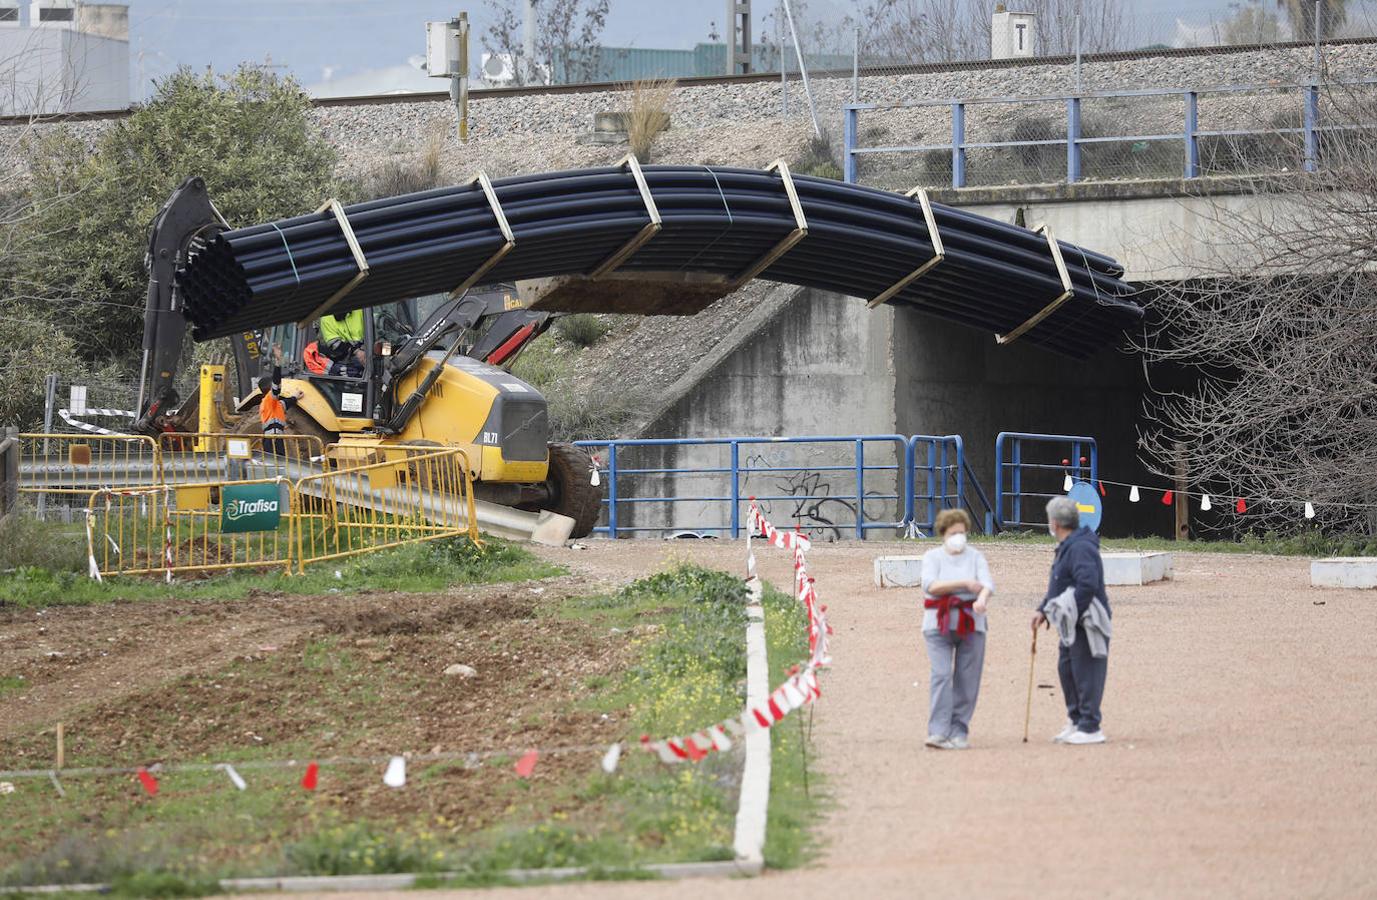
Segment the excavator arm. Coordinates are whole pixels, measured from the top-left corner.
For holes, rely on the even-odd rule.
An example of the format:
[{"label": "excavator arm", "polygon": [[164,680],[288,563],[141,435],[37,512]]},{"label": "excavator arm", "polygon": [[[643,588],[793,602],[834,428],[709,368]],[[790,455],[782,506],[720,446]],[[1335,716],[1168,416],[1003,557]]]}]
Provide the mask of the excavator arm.
[{"label": "excavator arm", "polygon": [[195,242],[210,234],[229,227],[209,199],[204,182],[200,177],[186,179],[153,219],[145,262],[149,275],[136,429],[144,433],[156,433],[160,428],[159,420],[176,410],[180,400],[174,385],[187,332],[187,326],[174,274]]},{"label": "excavator arm", "polygon": [[[485,319],[493,319],[486,332],[465,355],[498,365],[512,358],[519,349],[547,329],[552,317],[550,313],[506,308],[506,295],[499,289],[481,294],[468,292],[436,309],[401,346],[394,350],[384,367],[379,394],[381,404],[374,421],[384,433],[398,433],[417,410],[447,362],[459,349],[472,329]],[[398,381],[414,369],[427,355],[451,335],[453,339],[444,358],[405,400],[398,402],[396,395]]]}]

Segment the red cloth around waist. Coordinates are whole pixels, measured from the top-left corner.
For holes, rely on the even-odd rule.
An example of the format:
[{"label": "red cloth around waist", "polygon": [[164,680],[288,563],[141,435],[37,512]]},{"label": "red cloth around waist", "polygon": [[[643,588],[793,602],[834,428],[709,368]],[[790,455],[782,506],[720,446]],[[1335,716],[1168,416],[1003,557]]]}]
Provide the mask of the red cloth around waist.
[{"label": "red cloth around waist", "polygon": [[963,599],[956,595],[947,595],[942,597],[924,599],[924,609],[937,609],[937,622],[939,632],[945,633],[949,631],[951,614],[954,609],[958,613],[957,625],[955,632],[960,639],[975,632],[975,620],[970,610],[975,601]]}]

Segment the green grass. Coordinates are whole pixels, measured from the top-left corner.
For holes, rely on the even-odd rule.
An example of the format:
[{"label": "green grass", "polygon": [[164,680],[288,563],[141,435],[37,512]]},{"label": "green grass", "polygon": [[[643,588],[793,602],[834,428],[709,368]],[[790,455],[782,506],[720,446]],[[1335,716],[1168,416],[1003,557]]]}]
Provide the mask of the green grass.
[{"label": "green grass", "polygon": [[481,548],[464,538],[448,538],[388,549],[309,566],[304,575],[289,575],[281,571],[266,573],[234,571],[202,580],[181,581],[168,585],[157,577],[119,576],[97,583],[81,572],[57,571],[30,565],[0,576],[0,606],[39,607],[66,604],[86,605],[121,600],[193,599],[241,599],[251,591],[298,595],[353,592],[378,589],[406,592],[439,592],[456,583],[473,584],[531,580],[563,574],[560,568],[544,562],[517,545],[489,538]]},{"label": "green grass", "polygon": [[64,524],[41,521],[27,514],[25,509],[0,522],[0,573],[28,567],[34,567],[63,571],[85,571],[87,563],[86,535],[83,524]]},{"label": "green grass", "polygon": [[0,676],[0,698],[7,692],[21,690],[28,685],[26,680],[20,676]]},{"label": "green grass", "polygon": [[[778,869],[798,867],[812,859],[818,849],[813,825],[825,798],[823,786],[816,768],[811,738],[811,705],[794,712],[771,731],[771,785],[764,856],[767,867]],[[781,684],[792,666],[802,663],[808,656],[807,613],[796,599],[767,585],[763,597],[766,619],[766,635],[771,687]]]},{"label": "green grass", "polygon": [[[239,876],[408,872],[459,875],[453,886],[502,884],[507,870],[580,865],[595,879],[642,879],[649,864],[730,859],[741,762],[740,753],[714,754],[695,764],[667,766],[636,747],[641,734],[681,735],[737,713],[744,704],[745,589],[739,577],[684,565],[608,595],[552,601],[527,630],[507,633],[528,642],[547,634],[574,634],[570,654],[615,639],[609,674],[588,677],[573,695],[542,708],[540,715],[577,721],[609,715],[616,724],[601,740],[622,740],[625,751],[617,774],[604,774],[591,754],[560,770],[557,757],[543,758],[536,779],[513,778],[510,759],[491,757],[473,774],[461,762],[415,765],[406,793],[382,790],[372,766],[330,776],[315,795],[299,789],[300,769],[243,769],[250,790],[234,791],[222,772],[167,771],[157,798],[146,798],[129,778],[71,778],[61,802],[44,780],[22,780],[3,802],[12,828],[0,853],[0,885],[93,882],[144,895],[181,896],[203,891],[212,879]],[[379,644],[355,642],[349,633],[313,635],[291,653],[233,661],[213,671],[170,681],[157,696],[90,713],[102,722],[128,715],[140,720],[137,758],[240,763],[262,757],[262,749],[244,740],[240,723],[223,732],[211,718],[239,723],[259,696],[276,696],[283,710],[253,712],[254,732],[267,736],[273,758],[311,758],[324,734],[345,754],[374,745],[414,717],[403,697],[418,696],[430,669],[408,671],[367,658]],[[776,732],[768,860],[774,866],[798,865],[812,850],[807,832],[818,794],[815,776],[804,794],[798,723],[790,718]],[[807,652],[802,611],[792,598],[772,591],[765,596],[773,684]],[[495,563],[522,565],[521,551],[495,542],[482,561],[461,548],[430,545],[449,572],[484,578]],[[495,815],[476,826],[444,817],[432,799],[463,785]],[[97,746],[72,739],[86,731],[79,719],[68,720],[69,760],[84,766],[124,752],[117,733],[102,733]],[[409,555],[392,567],[374,560],[360,578],[401,578],[417,558]],[[13,743],[27,755],[42,755],[52,738],[36,731]],[[490,741],[527,720],[504,725],[502,701],[496,700]],[[527,684],[511,684],[511,693],[525,701]]]},{"label": "green grass", "polygon": [[[1117,538],[1101,538],[1101,547],[1107,550],[1157,552],[1161,551],[1258,554],[1319,557],[1330,556],[1377,556],[1377,535],[1326,535],[1316,531],[1287,535],[1270,532],[1251,533],[1238,540],[1215,540],[1207,539],[1180,541],[1156,536]],[[981,539],[987,546],[1054,545],[1054,539],[1043,531],[1009,532]]]}]

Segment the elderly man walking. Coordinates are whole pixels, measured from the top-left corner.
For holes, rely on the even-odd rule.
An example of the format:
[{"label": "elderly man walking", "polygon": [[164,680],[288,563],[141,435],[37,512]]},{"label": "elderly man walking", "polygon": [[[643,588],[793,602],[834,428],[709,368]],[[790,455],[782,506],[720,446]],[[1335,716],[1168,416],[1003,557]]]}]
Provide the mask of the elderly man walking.
[{"label": "elderly man walking", "polygon": [[1078,507],[1070,498],[1059,495],[1047,503],[1048,529],[1058,542],[1051,569],[1048,591],[1031,622],[1034,633],[1040,625],[1054,625],[1060,638],[1058,673],[1068,712],[1068,724],[1052,740],[1069,745],[1102,744],[1106,739],[1101,727],[1101,702],[1106,682],[1108,646],[1112,631],[1098,535],[1092,529],[1080,526]]}]

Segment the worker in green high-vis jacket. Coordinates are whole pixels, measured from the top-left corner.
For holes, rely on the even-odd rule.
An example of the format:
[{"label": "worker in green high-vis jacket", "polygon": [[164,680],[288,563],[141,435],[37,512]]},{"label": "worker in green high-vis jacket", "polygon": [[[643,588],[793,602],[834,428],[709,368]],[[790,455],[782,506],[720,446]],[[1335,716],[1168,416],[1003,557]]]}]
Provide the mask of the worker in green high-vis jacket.
[{"label": "worker in green high-vis jacket", "polygon": [[329,371],[330,375],[344,375],[350,377],[362,377],[367,359],[363,347],[364,335],[363,310],[350,311],[341,318],[329,313],[319,319],[319,347],[322,354],[332,361]]}]

